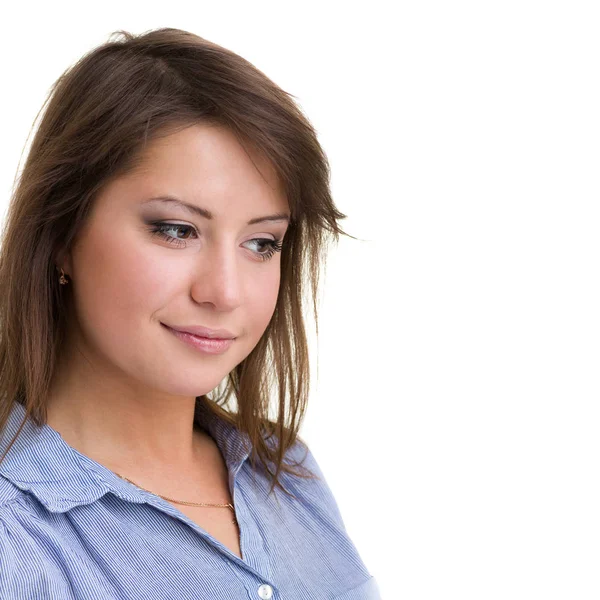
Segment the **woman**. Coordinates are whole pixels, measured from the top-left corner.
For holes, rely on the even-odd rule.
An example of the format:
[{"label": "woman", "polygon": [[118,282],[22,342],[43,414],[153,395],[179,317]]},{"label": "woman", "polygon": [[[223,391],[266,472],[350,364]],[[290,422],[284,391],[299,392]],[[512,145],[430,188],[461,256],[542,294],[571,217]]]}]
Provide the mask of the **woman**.
[{"label": "woman", "polygon": [[[137,37],[125,32],[85,56],[56,82],[8,211],[0,259],[1,302],[0,383],[0,598],[114,599],[153,598],[359,599],[380,597],[376,585],[347,534],[338,507],[311,452],[297,434],[306,406],[310,375],[302,301],[310,285],[315,315],[318,274],[328,236],[343,234],[328,185],[328,164],[312,127],[288,95],[242,57],[190,33],[164,28]],[[269,396],[276,389],[279,412],[276,420],[269,419]]]}]

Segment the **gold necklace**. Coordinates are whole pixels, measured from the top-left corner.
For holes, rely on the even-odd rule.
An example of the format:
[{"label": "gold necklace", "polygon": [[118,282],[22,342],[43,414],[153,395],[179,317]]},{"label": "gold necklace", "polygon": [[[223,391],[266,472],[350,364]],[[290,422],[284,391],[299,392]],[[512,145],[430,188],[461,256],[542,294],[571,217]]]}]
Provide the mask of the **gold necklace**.
[{"label": "gold necklace", "polygon": [[145,491],[146,491],[168,501],[184,505],[202,507],[217,507],[228,508],[233,512],[234,518],[232,521],[233,524],[237,524],[234,506],[230,503],[222,504],[200,503],[195,503],[183,501],[174,500],[174,499],[157,494],[146,489],[129,479],[113,471],[117,475],[122,479],[123,479]]}]

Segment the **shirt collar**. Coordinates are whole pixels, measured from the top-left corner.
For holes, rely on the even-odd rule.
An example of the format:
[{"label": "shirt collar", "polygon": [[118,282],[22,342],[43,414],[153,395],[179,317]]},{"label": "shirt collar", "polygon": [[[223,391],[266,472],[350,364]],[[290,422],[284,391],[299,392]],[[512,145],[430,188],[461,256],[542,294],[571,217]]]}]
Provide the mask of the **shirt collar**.
[{"label": "shirt collar", "polygon": [[[46,424],[40,427],[29,417],[7,455],[0,464],[0,474],[22,490],[31,493],[51,512],[64,512],[76,506],[93,502],[109,491],[124,500],[138,503],[147,502],[150,494],[122,479],[110,470],[68,445],[59,432]],[[248,435],[240,431],[233,425],[220,418],[203,405],[201,401],[197,401],[194,420],[211,435],[220,449],[228,469],[231,490],[235,476],[250,453],[250,443]],[[15,401],[0,441],[0,456],[4,453],[19,427],[25,415],[25,406]]]}]

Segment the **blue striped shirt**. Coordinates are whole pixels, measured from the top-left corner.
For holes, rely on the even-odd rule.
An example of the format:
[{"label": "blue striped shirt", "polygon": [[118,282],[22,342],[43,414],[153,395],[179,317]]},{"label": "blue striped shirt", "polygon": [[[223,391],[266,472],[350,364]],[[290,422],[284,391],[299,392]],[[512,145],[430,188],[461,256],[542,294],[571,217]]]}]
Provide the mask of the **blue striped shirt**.
[{"label": "blue striped shirt", "polygon": [[[303,479],[283,473],[281,481],[296,500],[277,489],[268,496],[269,482],[263,472],[251,470],[248,436],[197,404],[196,420],[215,440],[227,464],[230,489],[239,526],[242,559],[168,502],[124,480],[105,467],[74,449],[49,424],[38,427],[30,417],[0,467],[0,599],[5,600],[112,600],[241,599],[260,600],[381,600],[378,588],[347,533],[338,506],[310,450],[302,464],[319,476],[320,480]],[[0,444],[0,452],[4,452],[26,413],[23,406],[15,402]],[[306,451],[297,444],[287,454],[295,461],[302,460]]]}]

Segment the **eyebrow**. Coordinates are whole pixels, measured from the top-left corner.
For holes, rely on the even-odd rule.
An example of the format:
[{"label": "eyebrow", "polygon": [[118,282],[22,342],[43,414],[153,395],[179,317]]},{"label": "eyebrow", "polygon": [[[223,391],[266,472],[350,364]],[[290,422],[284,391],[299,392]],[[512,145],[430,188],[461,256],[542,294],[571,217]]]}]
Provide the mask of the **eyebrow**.
[{"label": "eyebrow", "polygon": [[[192,214],[200,216],[209,220],[213,220],[215,215],[208,210],[197,205],[184,202],[177,198],[170,196],[157,196],[144,201],[143,204],[155,203],[166,204],[179,207]],[[290,215],[287,213],[278,213],[261,217],[257,217],[249,220],[247,224],[250,225],[268,221],[285,221],[290,222]]]}]

